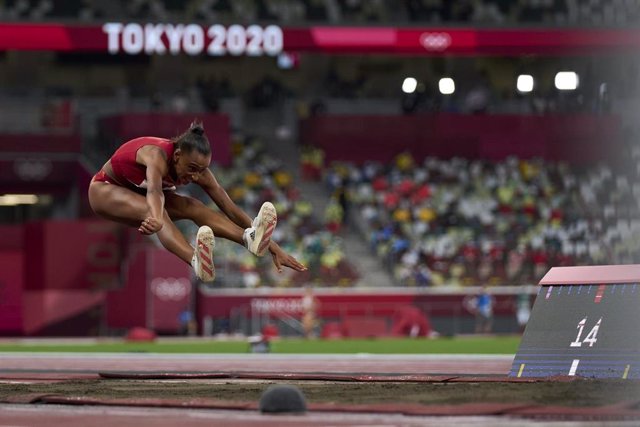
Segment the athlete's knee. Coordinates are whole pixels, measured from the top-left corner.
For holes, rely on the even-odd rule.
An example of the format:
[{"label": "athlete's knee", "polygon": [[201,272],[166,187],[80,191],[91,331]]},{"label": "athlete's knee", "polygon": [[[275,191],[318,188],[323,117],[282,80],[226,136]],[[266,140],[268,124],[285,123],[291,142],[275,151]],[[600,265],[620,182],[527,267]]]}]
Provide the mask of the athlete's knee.
[{"label": "athlete's knee", "polygon": [[103,203],[99,196],[95,194],[95,192],[90,190],[88,196],[89,205],[94,213],[100,216],[105,216],[108,212],[107,208],[108,204]]}]

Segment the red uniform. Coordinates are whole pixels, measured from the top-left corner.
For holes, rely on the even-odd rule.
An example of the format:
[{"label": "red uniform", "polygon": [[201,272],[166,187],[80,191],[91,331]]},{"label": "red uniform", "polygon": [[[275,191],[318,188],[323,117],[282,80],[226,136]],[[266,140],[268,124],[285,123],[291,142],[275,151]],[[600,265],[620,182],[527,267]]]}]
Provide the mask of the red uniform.
[{"label": "red uniform", "polygon": [[[136,162],[137,151],[143,146],[152,145],[159,147],[166,153],[167,159],[172,158],[175,147],[172,141],[163,138],[149,137],[140,137],[126,142],[115,151],[110,160],[113,176],[110,176],[102,169],[94,176],[93,180],[103,182],[124,186],[137,192],[145,192],[147,187],[146,176],[146,166]],[[164,176],[162,184],[163,190],[167,191],[176,189],[176,184],[170,176]]]}]

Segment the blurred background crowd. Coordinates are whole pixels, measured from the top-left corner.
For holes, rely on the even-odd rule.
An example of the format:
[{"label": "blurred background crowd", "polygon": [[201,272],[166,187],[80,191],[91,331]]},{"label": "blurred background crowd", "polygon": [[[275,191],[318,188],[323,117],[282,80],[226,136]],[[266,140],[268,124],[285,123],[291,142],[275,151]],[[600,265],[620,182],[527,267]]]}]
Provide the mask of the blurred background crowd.
[{"label": "blurred background crowd", "polygon": [[404,0],[400,2],[389,0],[256,0],[192,0],[187,2],[174,0],[136,0],[129,2],[103,2],[95,0],[76,0],[61,2],[49,0],[4,0],[1,18],[6,19],[70,19],[85,22],[116,19],[125,20],[145,19],[166,21],[203,20],[222,22],[255,22],[349,24],[399,23],[403,22],[418,23],[428,22],[436,23],[498,24],[593,25],[615,26],[636,23],[640,17],[638,4],[632,0],[516,0],[463,0],[452,2],[441,0]]}]

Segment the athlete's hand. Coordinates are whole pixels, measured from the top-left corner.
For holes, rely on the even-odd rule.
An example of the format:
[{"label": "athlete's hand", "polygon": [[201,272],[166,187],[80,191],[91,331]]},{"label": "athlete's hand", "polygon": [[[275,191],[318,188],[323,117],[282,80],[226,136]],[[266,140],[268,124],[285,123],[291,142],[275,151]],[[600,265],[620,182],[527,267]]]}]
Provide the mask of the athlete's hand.
[{"label": "athlete's hand", "polygon": [[161,230],[163,226],[163,222],[161,220],[151,217],[147,217],[141,224],[138,230],[141,234],[149,235],[153,234]]},{"label": "athlete's hand", "polygon": [[288,267],[296,271],[301,272],[305,271],[308,269],[293,257],[282,250],[276,243],[272,241],[269,249],[272,255],[274,265],[275,265],[280,274],[283,266]]}]

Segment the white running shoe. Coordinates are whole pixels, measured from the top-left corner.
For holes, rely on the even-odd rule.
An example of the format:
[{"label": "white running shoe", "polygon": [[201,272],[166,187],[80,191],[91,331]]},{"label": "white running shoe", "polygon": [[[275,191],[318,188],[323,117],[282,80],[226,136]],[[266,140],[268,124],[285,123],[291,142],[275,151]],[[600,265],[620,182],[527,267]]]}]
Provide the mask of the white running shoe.
[{"label": "white running shoe", "polygon": [[272,203],[268,202],[264,202],[258,214],[252,223],[252,227],[245,229],[243,236],[243,239],[248,250],[252,253],[258,256],[263,256],[270,244],[272,234],[277,224],[277,215],[276,210]]},{"label": "white running shoe", "polygon": [[196,239],[196,245],[191,263],[197,277],[204,282],[212,282],[215,278],[215,267],[213,261],[213,251],[215,244],[215,239],[212,229],[208,226],[203,226],[199,228]]}]

